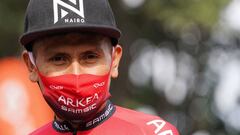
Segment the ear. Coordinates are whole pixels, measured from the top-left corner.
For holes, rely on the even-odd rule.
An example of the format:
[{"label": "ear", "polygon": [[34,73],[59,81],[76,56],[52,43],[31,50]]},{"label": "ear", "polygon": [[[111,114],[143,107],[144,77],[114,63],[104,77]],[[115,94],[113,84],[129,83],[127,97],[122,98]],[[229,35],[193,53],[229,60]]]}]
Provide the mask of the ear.
[{"label": "ear", "polygon": [[118,69],[119,65],[122,55],[122,47],[120,45],[116,45],[116,47],[114,47],[113,60],[112,69],[111,70],[111,74],[112,78],[117,78],[118,76]]},{"label": "ear", "polygon": [[29,79],[33,82],[37,82],[39,80],[38,77],[37,71],[36,68],[31,61],[29,55],[27,51],[25,50],[24,52],[23,50],[22,57],[28,69],[29,73]]}]

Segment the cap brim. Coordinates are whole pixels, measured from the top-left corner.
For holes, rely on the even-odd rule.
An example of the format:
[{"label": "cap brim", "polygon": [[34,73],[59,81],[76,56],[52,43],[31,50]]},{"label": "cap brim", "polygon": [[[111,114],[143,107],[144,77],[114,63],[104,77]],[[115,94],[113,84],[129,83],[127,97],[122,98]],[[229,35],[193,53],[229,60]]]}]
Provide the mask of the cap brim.
[{"label": "cap brim", "polygon": [[114,27],[104,26],[85,26],[79,27],[73,26],[67,26],[65,27],[51,28],[35,31],[33,31],[26,33],[20,37],[20,43],[27,48],[26,46],[32,42],[40,38],[52,35],[60,34],[64,33],[75,32],[89,32],[101,34],[117,40],[116,42],[117,42],[121,35],[121,31],[118,29]]}]

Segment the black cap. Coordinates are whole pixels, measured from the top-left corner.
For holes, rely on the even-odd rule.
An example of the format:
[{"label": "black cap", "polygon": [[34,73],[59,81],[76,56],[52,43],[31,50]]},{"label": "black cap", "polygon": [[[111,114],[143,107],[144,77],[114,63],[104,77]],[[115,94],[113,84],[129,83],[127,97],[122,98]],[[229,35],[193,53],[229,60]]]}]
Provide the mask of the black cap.
[{"label": "black cap", "polygon": [[117,28],[114,16],[111,8],[109,4],[108,0],[30,0],[26,13],[24,34],[20,37],[20,41],[23,46],[29,50],[31,50],[31,43],[35,40],[46,36],[64,33],[73,32],[89,32],[98,33],[109,37],[112,39],[113,45],[117,44],[121,34],[120,30]]}]

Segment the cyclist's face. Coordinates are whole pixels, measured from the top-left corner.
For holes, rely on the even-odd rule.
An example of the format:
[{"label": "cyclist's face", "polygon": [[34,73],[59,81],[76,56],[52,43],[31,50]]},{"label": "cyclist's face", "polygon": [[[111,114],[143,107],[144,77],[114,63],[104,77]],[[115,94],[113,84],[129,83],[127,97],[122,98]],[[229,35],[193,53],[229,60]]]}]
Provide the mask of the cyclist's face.
[{"label": "cyclist's face", "polygon": [[[110,39],[102,36],[89,34],[85,35],[81,34],[66,34],[68,35],[58,36],[43,39],[36,42],[33,47],[33,52],[35,60],[36,66],[41,73],[46,76],[55,76],[67,74],[78,74],[76,75],[85,74],[104,75],[111,69],[111,73],[112,77],[117,77],[118,73],[117,69],[121,57],[122,51],[121,47],[118,45],[114,48],[114,52],[112,55],[112,47]],[[33,82],[40,81],[36,70],[31,64],[26,52],[23,55],[25,61],[28,66],[30,73],[30,80],[35,81]],[[112,70],[111,67],[112,59],[113,61]]]}]

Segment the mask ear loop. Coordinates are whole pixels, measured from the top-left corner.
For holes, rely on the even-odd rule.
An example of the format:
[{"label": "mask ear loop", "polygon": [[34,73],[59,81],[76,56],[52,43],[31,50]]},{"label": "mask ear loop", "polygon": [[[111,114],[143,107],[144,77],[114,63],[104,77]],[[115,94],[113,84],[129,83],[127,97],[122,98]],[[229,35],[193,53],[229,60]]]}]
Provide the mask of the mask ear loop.
[{"label": "mask ear loop", "polygon": [[32,64],[36,67],[36,66],[32,52],[28,52],[29,57]]},{"label": "mask ear loop", "polygon": [[[32,52],[28,52],[29,57],[30,61],[35,67],[37,70],[38,70],[34,60],[33,53]],[[38,84],[40,88],[40,84],[38,80],[37,84],[38,82]]]},{"label": "mask ear loop", "polygon": [[28,52],[29,58],[31,62],[35,67],[37,71],[40,76],[43,76],[36,65],[33,55],[33,53],[32,52]]}]

